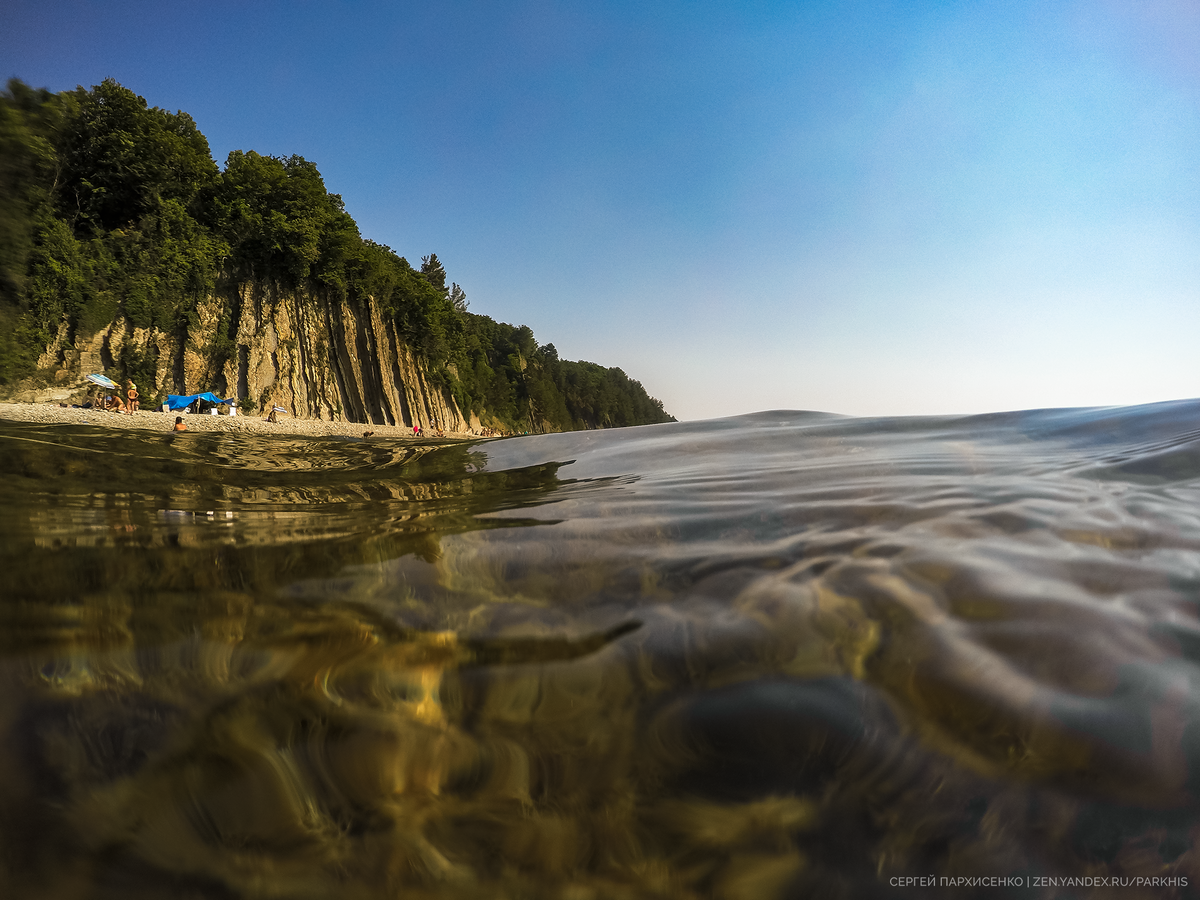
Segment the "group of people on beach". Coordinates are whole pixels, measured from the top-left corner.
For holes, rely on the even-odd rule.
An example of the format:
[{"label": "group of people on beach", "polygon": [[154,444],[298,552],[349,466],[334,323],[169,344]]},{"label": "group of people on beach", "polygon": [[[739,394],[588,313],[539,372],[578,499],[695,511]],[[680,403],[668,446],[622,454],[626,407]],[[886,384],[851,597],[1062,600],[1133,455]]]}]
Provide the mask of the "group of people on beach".
[{"label": "group of people on beach", "polygon": [[[140,409],[140,394],[133,380],[129,379],[126,384],[125,399],[122,399],[118,392],[110,395],[106,392],[98,398],[93,391],[83,405],[84,408],[107,410],[131,415]],[[179,432],[186,431],[187,427],[181,416],[176,416],[172,431]]]},{"label": "group of people on beach", "polygon": [[[427,436],[426,430],[419,424],[413,424],[413,433],[414,437],[422,437]],[[442,438],[445,436],[443,429],[439,427],[434,429],[437,437]]]},{"label": "group of people on beach", "polygon": [[134,383],[130,378],[127,382],[124,400],[118,392],[110,395],[106,392],[97,397],[94,391],[89,393],[89,397],[81,406],[86,409],[97,409],[117,412],[131,415],[140,409],[140,395]]}]

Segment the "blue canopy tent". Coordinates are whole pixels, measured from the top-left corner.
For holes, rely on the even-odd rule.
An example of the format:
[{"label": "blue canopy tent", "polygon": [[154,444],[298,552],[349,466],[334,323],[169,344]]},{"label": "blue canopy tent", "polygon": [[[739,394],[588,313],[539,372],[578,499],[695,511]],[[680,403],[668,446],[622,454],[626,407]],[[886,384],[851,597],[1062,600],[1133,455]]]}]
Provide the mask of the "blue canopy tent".
[{"label": "blue canopy tent", "polygon": [[198,400],[203,400],[214,404],[233,403],[234,399],[221,399],[211,392],[204,392],[191,395],[168,395],[167,404],[169,410],[174,411],[186,409]]}]

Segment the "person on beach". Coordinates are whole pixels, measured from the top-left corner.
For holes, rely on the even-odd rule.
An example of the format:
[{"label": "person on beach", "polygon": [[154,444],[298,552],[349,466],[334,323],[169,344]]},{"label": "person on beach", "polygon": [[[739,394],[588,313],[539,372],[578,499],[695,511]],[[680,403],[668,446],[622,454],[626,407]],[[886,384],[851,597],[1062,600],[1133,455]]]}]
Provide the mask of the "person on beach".
[{"label": "person on beach", "polygon": [[186,431],[188,426],[184,423],[181,416],[177,416],[173,427],[173,431],[178,432]]},{"label": "person on beach", "polygon": [[126,410],[127,414],[131,415],[140,408],[139,399],[139,394],[133,381],[130,379],[127,384],[127,390],[128,406]]},{"label": "person on beach", "polygon": [[277,424],[278,421],[277,416],[277,411],[274,407],[267,418],[268,423]]}]

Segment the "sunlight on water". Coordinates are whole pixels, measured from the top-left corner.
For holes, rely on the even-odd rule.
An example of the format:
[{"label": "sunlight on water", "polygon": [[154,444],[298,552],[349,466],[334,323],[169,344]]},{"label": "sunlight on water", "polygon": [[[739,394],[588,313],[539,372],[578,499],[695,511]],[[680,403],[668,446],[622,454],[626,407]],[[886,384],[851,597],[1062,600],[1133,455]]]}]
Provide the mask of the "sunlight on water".
[{"label": "sunlight on water", "polygon": [[1091,896],[1047,886],[1057,878],[1131,878],[1123,896],[1187,896],[1200,879],[1200,402],[1110,410],[1047,411],[961,418],[867,420],[798,413],[446,446],[194,434],[170,436],[0,422],[3,589],[0,593],[0,896],[41,898],[226,897],[818,897],[919,896],[901,878],[1011,878],[1010,890],[975,886],[987,896]]}]

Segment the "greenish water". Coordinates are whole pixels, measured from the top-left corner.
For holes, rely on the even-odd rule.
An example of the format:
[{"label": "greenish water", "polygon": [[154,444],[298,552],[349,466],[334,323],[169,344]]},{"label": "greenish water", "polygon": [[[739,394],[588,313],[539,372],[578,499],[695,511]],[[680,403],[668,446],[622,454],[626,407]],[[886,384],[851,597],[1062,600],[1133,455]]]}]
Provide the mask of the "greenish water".
[{"label": "greenish water", "polygon": [[1113,410],[1046,411],[963,418],[851,419],[796,412],[440,447],[400,442],[132,432],[0,422],[0,896],[51,898],[592,897],[1191,896],[1200,876],[1200,401]]}]

